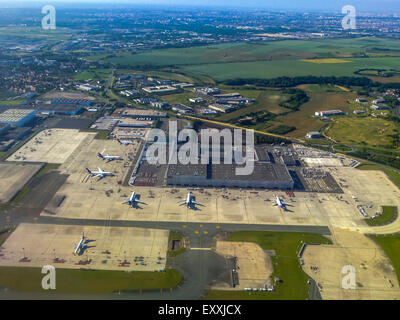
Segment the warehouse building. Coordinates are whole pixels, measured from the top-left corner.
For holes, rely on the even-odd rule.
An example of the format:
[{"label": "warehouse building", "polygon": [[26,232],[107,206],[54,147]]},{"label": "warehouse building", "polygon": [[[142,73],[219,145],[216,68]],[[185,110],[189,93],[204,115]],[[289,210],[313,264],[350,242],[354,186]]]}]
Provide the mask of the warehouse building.
[{"label": "warehouse building", "polygon": [[22,127],[29,123],[30,122],[35,118],[36,111],[32,109],[8,109],[1,113],[0,114],[0,123],[3,123],[8,124],[13,126]]},{"label": "warehouse building", "polygon": [[344,115],[344,112],[341,110],[326,110],[328,111],[323,111],[315,112],[315,116],[324,117],[334,116],[339,115]]},{"label": "warehouse building", "polygon": [[153,110],[132,109],[119,109],[114,112],[113,116],[116,117],[122,116],[123,117],[127,117],[139,119],[139,118],[144,119],[153,119],[166,118],[167,114],[166,113]]},{"label": "warehouse building", "polygon": [[253,174],[247,175],[236,175],[236,168],[240,165],[234,164],[209,164],[169,165],[167,173],[167,185],[206,187],[227,187],[250,188],[281,189],[279,190],[293,190],[294,186],[294,182],[289,173],[285,165],[281,164],[263,163],[255,162]]},{"label": "warehouse building", "polygon": [[227,104],[228,105],[215,103],[213,104],[211,104],[207,107],[209,108],[216,111],[224,113],[230,112],[236,109],[231,105]]},{"label": "warehouse building", "polygon": [[39,113],[44,114],[51,114],[70,115],[76,115],[78,114],[85,109],[83,105],[79,104],[63,103],[52,103],[48,104],[39,104],[35,106],[35,110]]}]

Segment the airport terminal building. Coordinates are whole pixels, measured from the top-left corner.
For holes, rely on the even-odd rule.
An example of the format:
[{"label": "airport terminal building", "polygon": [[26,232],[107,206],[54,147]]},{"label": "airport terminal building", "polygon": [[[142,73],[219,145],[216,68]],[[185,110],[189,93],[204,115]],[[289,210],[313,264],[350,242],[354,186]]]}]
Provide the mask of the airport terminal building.
[{"label": "airport terminal building", "polygon": [[288,190],[293,190],[294,186],[294,182],[288,171],[287,167],[283,164],[254,162],[254,172],[249,175],[236,175],[237,164],[209,164],[169,165],[167,170],[166,181],[167,185],[205,187],[258,188]]}]

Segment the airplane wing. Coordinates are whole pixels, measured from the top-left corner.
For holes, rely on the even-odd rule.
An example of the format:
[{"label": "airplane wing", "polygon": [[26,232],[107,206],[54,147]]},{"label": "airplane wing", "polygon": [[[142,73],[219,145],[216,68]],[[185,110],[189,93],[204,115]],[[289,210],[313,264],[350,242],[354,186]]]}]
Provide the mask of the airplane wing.
[{"label": "airplane wing", "polygon": [[128,198],[126,200],[125,198],[122,202],[121,200],[121,203],[129,203],[130,199]]},{"label": "airplane wing", "polygon": [[204,206],[204,205],[195,201],[192,201],[193,204],[197,205]]},{"label": "airplane wing", "polygon": [[139,200],[135,200],[136,203],[145,204],[147,203],[144,202]]}]

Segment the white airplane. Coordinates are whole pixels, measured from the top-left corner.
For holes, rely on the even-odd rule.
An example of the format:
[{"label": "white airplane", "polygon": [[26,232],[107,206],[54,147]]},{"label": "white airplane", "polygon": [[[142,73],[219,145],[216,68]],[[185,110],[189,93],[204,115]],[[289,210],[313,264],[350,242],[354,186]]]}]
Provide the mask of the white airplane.
[{"label": "white airplane", "polygon": [[288,203],[280,199],[279,196],[276,196],[276,200],[274,201],[270,201],[280,208],[285,211],[289,211],[288,210],[286,206],[290,206],[290,203]]},{"label": "white airplane", "polygon": [[82,233],[82,236],[80,242],[76,245],[75,243],[74,246],[75,248],[74,255],[78,254],[79,256],[79,253],[87,247],[87,244],[86,239],[87,239],[84,235],[84,233]]},{"label": "white airplane", "polygon": [[98,171],[92,171],[87,168],[86,167],[87,172],[93,177],[99,177],[101,179],[107,176],[113,176],[115,175],[111,172],[106,172],[99,168],[98,167]]},{"label": "white airplane", "polygon": [[203,205],[195,201],[195,197],[193,196],[191,192],[190,191],[187,195],[187,198],[184,200],[179,201],[178,203],[182,203],[179,205],[184,205],[188,207],[194,207],[194,205],[199,205],[203,206]]},{"label": "white airplane", "polygon": [[122,160],[124,159],[120,156],[111,156],[107,154],[108,155],[103,155],[103,154],[99,152],[98,155],[101,159],[106,160],[108,162],[115,160]]},{"label": "white airplane", "polygon": [[133,207],[138,203],[142,204],[146,204],[145,202],[141,201],[137,198],[137,196],[135,192],[132,192],[131,197],[126,199],[122,201],[122,203],[126,203]]},{"label": "white airplane", "polygon": [[131,141],[125,141],[127,140],[122,141],[118,139],[116,140],[122,145],[130,145],[134,143]]}]

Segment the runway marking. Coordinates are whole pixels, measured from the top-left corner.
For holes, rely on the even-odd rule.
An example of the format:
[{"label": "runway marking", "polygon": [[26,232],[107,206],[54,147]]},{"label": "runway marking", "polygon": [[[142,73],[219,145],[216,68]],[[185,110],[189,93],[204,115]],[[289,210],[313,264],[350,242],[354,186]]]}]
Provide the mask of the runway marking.
[{"label": "runway marking", "polygon": [[183,227],[184,228],[186,228],[188,226],[184,224]]},{"label": "runway marking", "polygon": [[209,248],[189,248],[192,250],[199,250],[206,251],[210,251],[213,249]]},{"label": "runway marking", "polygon": [[220,228],[219,224],[217,227],[216,225],[216,229],[220,229]]},{"label": "runway marking", "polygon": [[203,224],[200,224],[200,228],[204,227],[203,226]]},{"label": "runway marking", "polygon": [[197,230],[193,232],[196,234],[199,234],[199,231]]},{"label": "runway marking", "polygon": [[208,231],[204,231],[204,234],[208,234]]}]

